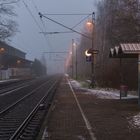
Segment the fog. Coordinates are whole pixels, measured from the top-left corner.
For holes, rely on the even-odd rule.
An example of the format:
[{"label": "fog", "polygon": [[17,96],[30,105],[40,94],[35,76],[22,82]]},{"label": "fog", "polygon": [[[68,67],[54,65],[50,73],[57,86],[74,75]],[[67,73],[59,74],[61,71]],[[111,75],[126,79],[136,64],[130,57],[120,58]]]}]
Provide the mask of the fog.
[{"label": "fog", "polygon": [[[65,0],[20,0],[15,6],[15,13],[18,15],[15,18],[19,26],[18,28],[19,32],[12,38],[11,39],[10,44],[14,47],[19,49],[27,53],[26,58],[30,60],[34,60],[35,58],[40,59],[41,59],[42,55],[45,57],[46,61],[47,69],[48,73],[63,73],[64,71],[64,67],[67,54],[68,53],[56,53],[59,52],[64,52],[62,51],[68,52],[69,49],[72,43],[72,39],[79,38],[80,38],[80,35],[73,33],[52,34],[46,35],[42,34],[42,32],[60,32],[71,31],[45,18],[40,19],[38,12],[40,12],[43,14],[70,14],[85,13],[89,14],[93,12],[95,9],[95,0],[69,0],[71,1]],[[47,15],[47,17],[48,17],[70,28],[71,28],[81,21],[86,15]],[[76,31],[81,32],[84,23],[83,22],[74,28]],[[49,53],[49,52],[53,52],[54,53]]]}]

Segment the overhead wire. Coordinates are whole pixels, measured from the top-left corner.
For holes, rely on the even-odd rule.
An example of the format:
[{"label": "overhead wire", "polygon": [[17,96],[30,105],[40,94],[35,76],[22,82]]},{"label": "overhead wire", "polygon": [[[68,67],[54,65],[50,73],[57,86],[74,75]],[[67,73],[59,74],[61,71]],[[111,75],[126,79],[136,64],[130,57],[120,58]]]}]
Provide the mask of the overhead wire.
[{"label": "overhead wire", "polygon": [[38,14],[39,9],[38,11],[38,9],[34,1],[32,0],[31,0]]},{"label": "overhead wire", "polygon": [[[25,2],[24,0],[21,1],[24,3],[24,4],[27,10],[30,14],[36,24],[41,31],[43,32],[43,31],[42,27],[41,27],[32,13],[32,12],[28,6]],[[49,38],[46,38],[45,34],[44,36],[45,40],[49,47],[50,49],[52,47],[48,39]],[[38,11],[38,9],[34,2],[32,1],[33,4],[38,14],[39,9]]]},{"label": "overhead wire", "polygon": [[[74,15],[75,16],[76,15],[80,16],[78,15],[86,15],[86,17],[85,17],[81,20],[79,21],[81,22],[79,22],[71,28],[73,29],[79,25],[90,16],[93,14],[89,13],[91,14],[87,13],[85,13],[73,14],[69,13],[71,14],[43,14],[46,15],[55,15],[60,16],[58,15],[62,16],[60,15],[65,15],[69,16]],[[67,32],[70,33],[72,32]],[[60,31],[60,33],[61,33],[61,32]],[[63,32],[62,31],[62,33],[63,33]],[[64,33],[65,33],[65,32],[64,31]]]},{"label": "overhead wire", "polygon": [[32,12],[28,6],[25,2],[26,1],[22,0],[23,3],[27,10],[30,14],[36,24],[41,31],[42,31],[42,29],[40,25],[38,23]]},{"label": "overhead wire", "polygon": [[[22,0],[23,3],[27,10],[30,14],[36,24],[41,31],[43,32],[43,29],[42,28],[37,21],[32,12],[28,6],[25,2],[26,1]],[[46,36],[44,35],[45,40],[49,47],[51,46],[49,42],[47,40]],[[34,4],[36,3],[33,3],[37,12],[38,14],[38,9],[36,5]],[[33,1],[32,0],[32,2],[33,2]]]},{"label": "overhead wire", "polygon": [[[45,24],[41,18],[40,19],[41,21],[43,26],[44,26],[45,31],[46,33],[46,28]],[[46,34],[43,34],[47,40],[49,45],[51,46],[50,42],[46,36],[44,35]]]},{"label": "overhead wire", "polygon": [[85,17],[79,22],[74,26],[71,28],[73,29],[79,25],[84,21],[90,16],[92,15],[90,14]]},{"label": "overhead wire", "polygon": [[[27,10],[30,14],[38,28],[42,31],[42,29],[40,25],[38,23],[31,11],[28,6],[25,2],[24,0],[16,0],[13,2],[11,3],[16,3],[17,4],[19,2],[23,2],[23,3]],[[21,46],[21,45],[16,43],[12,41],[12,43],[16,45]],[[22,40],[23,43],[23,39],[20,37]],[[5,3],[4,2],[4,4],[5,4]],[[8,4],[8,3],[7,2],[7,4]]]},{"label": "overhead wire", "polygon": [[[45,38],[46,42],[48,45],[49,46],[52,48],[52,46],[49,40],[45,35],[46,34],[43,34]],[[39,11],[34,1],[32,0],[31,0],[34,6],[37,13],[39,13]],[[40,19],[42,24],[45,30],[46,33],[46,28],[45,24],[41,18]]]},{"label": "overhead wire", "polygon": [[61,15],[59,16],[64,15],[70,16],[73,15],[92,15],[88,13],[84,13],[72,14],[73,13],[67,14],[57,14],[53,13],[55,14],[51,14],[47,13],[49,14],[43,14],[46,15],[58,15],[56,16]]},{"label": "overhead wire", "polygon": [[[46,37],[46,36],[43,32],[42,30],[42,32],[44,36],[45,40],[49,47],[49,49],[52,49],[53,48],[51,43],[50,42],[48,37]],[[31,0],[37,13],[39,13],[39,11],[34,1],[32,0]],[[44,28],[44,32],[46,32],[46,28],[45,24],[41,18],[40,19],[40,20]],[[51,54],[49,54],[49,58],[51,61]]]},{"label": "overhead wire", "polygon": [[38,13],[41,19],[43,17],[61,26],[74,32],[83,36],[84,37],[89,38],[87,39],[92,39],[90,37],[84,34],[73,29],[69,27],[68,27],[61,23],[55,20],[53,20],[53,19],[46,16],[39,12],[40,13]]},{"label": "overhead wire", "polygon": [[[53,34],[66,33],[73,33],[73,31],[64,31],[60,32],[40,32],[43,33],[46,35],[47,34]],[[75,25],[71,27],[73,29],[79,25],[84,21],[90,16],[92,15],[90,14],[88,15],[81,20],[79,21],[81,22],[79,22]],[[50,15],[50,14],[49,13],[49,15]],[[54,15],[54,14],[53,13],[53,15]],[[60,14],[59,13],[59,15],[60,15]],[[62,15],[62,14],[61,13],[61,15]],[[65,14],[64,13],[64,15],[65,15]]]},{"label": "overhead wire", "polygon": [[49,34],[54,34],[67,33],[74,33],[71,31],[56,31],[52,32],[39,32],[44,34],[46,35]]},{"label": "overhead wire", "polygon": [[[82,23],[80,22],[82,22],[92,14],[82,14],[84,13],[80,14],[82,13],[76,14],[45,14],[48,15],[88,15],[86,17],[79,22],[74,26],[72,28],[68,27],[63,24],[56,21],[40,13],[36,5],[33,0],[32,1],[32,2],[36,10],[40,16],[40,17],[42,24],[46,30],[46,28],[45,25],[42,19],[42,17],[44,17],[53,22],[57,24],[62,26],[63,27],[68,29],[71,30],[71,31],[81,35],[89,39],[92,39],[90,37],[82,33],[75,30],[73,29],[80,24]],[[30,9],[27,4],[26,4],[24,0],[22,0],[26,8],[34,20],[34,21],[41,31],[43,32],[42,28],[41,28],[36,19],[32,13]],[[44,33],[45,39],[47,39],[45,35]],[[50,42],[48,45],[50,46]],[[47,42],[48,44],[48,41]]]},{"label": "overhead wire", "polygon": [[87,16],[82,19],[82,20],[72,27],[72,29],[73,29],[80,24],[86,19],[93,14],[89,13],[91,14],[87,13],[85,13],[73,14],[69,13],[71,14],[42,14],[45,15],[57,15],[57,16],[61,15],[59,16],[64,15],[70,16],[73,15],[79,15],[77,16],[81,15],[85,15]]}]

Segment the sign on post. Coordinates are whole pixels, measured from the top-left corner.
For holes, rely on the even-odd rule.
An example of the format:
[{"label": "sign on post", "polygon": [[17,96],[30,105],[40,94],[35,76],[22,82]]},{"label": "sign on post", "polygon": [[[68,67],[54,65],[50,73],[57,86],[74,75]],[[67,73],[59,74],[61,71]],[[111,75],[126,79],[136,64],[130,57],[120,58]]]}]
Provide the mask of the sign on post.
[{"label": "sign on post", "polygon": [[90,56],[86,56],[86,60],[87,62],[91,62],[92,61],[92,57]]},{"label": "sign on post", "polygon": [[86,60],[87,62],[91,62],[92,60],[92,54],[90,52],[89,54],[87,49],[85,52]]}]

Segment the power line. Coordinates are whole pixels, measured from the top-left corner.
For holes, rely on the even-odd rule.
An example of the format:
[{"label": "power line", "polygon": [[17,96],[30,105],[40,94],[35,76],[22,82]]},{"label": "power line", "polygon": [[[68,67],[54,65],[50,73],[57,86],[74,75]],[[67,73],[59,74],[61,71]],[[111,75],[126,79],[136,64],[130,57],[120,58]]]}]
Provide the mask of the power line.
[{"label": "power line", "polygon": [[35,8],[37,13],[39,12],[39,11],[34,1],[32,0],[31,0]]},{"label": "power line", "polygon": [[61,52],[42,52],[45,53],[69,53],[67,51],[63,51]]},{"label": "power line", "polygon": [[38,13],[41,19],[43,17],[59,25],[72,31],[85,37],[89,39],[92,39],[90,37],[84,34],[73,29],[64,25],[64,24],[58,22],[44,15],[39,12],[40,13]]},{"label": "power line", "polygon": [[59,16],[63,15],[70,16],[74,15],[74,16],[78,15],[76,16],[83,15],[88,15],[84,18],[74,26],[73,25],[72,29],[79,25],[80,24],[86,19],[93,14],[89,13],[91,14],[87,13],[76,13],[78,14],[72,13],[74,14],[71,13],[69,14],[43,14],[46,15],[55,15]]},{"label": "power line", "polygon": [[[49,40],[45,35],[46,34],[43,34],[45,38],[46,42],[48,45],[48,46],[52,47],[52,46]],[[39,12],[39,11],[34,1],[32,0],[31,0],[34,6],[37,13]],[[42,24],[45,30],[46,33],[46,27],[42,19],[40,18]]]},{"label": "power line", "polygon": [[42,14],[45,15],[61,15],[59,16],[64,15],[70,16],[75,15],[79,16],[80,15],[92,15],[88,13],[80,13],[76,14],[72,13],[74,14],[71,13],[69,14]]},{"label": "power line", "polygon": [[55,15],[59,16],[64,15],[69,16],[74,15],[74,16],[78,15],[76,16],[83,15],[88,15],[82,19],[82,20],[72,27],[72,29],[73,29],[80,24],[86,19],[93,14],[89,13],[91,14],[85,13],[80,13],[78,14],[43,14],[46,15]]},{"label": "power line", "polygon": [[[25,6],[27,10],[30,14],[36,24],[39,29],[43,32],[43,30],[39,24],[38,23],[36,19],[32,13],[30,9],[27,4],[26,4],[24,0],[22,0],[22,1]],[[49,47],[50,45],[47,40],[46,36],[44,35],[45,40],[48,45]],[[36,3],[33,3],[37,12],[38,14],[38,10],[36,5],[34,4]],[[32,2],[33,2],[33,1],[32,0]],[[44,46],[44,45],[43,44],[43,46]]]},{"label": "power line", "polygon": [[[87,18],[92,14],[79,13],[77,14],[43,14],[46,15],[88,15],[84,18],[74,26],[71,28],[70,28],[60,23],[58,23],[58,22],[53,20],[54,22],[60,25],[61,24],[61,26],[62,26],[73,31],[74,32],[75,32],[87,38],[89,38],[89,37],[79,32],[74,30],[74,28],[80,24]],[[32,1],[32,2],[37,12],[40,13],[36,5],[33,0]],[[44,23],[43,22],[42,17],[41,19],[41,15],[40,17],[41,21],[44,27],[45,28],[46,28]],[[71,33],[69,32],[55,32],[55,34],[62,33]],[[52,34],[54,33],[49,33]],[[24,3],[25,3],[25,2],[24,1]],[[50,20],[51,20],[51,19],[50,18]],[[43,32],[42,31],[42,33],[43,33]],[[45,35],[45,34],[44,33],[44,35]],[[50,43],[49,44],[50,46]]]},{"label": "power line", "polygon": [[[36,24],[41,31],[43,32],[43,30],[39,24],[38,23],[36,19],[32,13],[30,9],[27,4],[26,4],[24,0],[21,1],[24,3],[24,4],[26,8],[30,14]],[[32,1],[32,2],[35,8],[37,13],[38,13],[38,9],[33,0]],[[49,42],[48,40],[47,42],[47,39],[45,35],[44,36],[44,37],[48,45],[51,46]]]},{"label": "power line", "polygon": [[40,25],[38,23],[31,11],[27,4],[26,4],[24,0],[22,0],[23,3],[27,10],[30,14],[36,24],[41,31],[42,31],[42,29]]},{"label": "power line", "polygon": [[[93,14],[43,14],[46,15],[88,15],[81,20],[79,21],[81,22],[79,22],[71,28],[73,29],[83,22],[85,20],[90,16]],[[66,31],[62,32],[40,32],[43,33],[46,35],[49,34],[53,34],[66,33],[73,33],[73,31],[69,32],[71,31]]]},{"label": "power line", "polygon": [[58,32],[54,31],[56,32],[39,32],[45,34],[46,35],[51,34],[55,34],[68,33],[74,33],[71,31],[58,31],[60,32],[56,31]]},{"label": "power line", "polygon": [[[52,48],[52,45],[51,45],[49,40],[48,39],[45,35],[46,34],[43,34],[49,46]],[[41,20],[43,26],[44,26],[45,31],[46,33],[46,28],[45,24],[42,19],[42,18],[39,19]]]},{"label": "power line", "polygon": [[85,17],[79,22],[74,26],[71,28],[73,29],[80,24],[86,19],[90,16],[92,15],[90,14]]}]

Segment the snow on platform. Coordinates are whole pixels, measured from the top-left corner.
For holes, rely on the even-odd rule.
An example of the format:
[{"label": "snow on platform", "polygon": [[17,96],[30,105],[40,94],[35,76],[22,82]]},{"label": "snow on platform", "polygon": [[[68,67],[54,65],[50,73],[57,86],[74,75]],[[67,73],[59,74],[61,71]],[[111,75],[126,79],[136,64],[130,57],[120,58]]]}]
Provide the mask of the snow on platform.
[{"label": "snow on platform", "polygon": [[[81,84],[82,83],[77,82],[79,81],[71,80],[71,83],[74,88],[83,90],[88,91],[84,93],[89,94],[93,94],[97,96],[98,98],[107,99],[120,99],[120,91],[115,89],[111,89],[107,88],[109,89],[97,88],[91,89],[87,88],[83,88]],[[139,96],[133,95],[128,94],[127,97],[122,97],[122,99],[139,98],[137,97]],[[131,93],[130,90],[129,93]]]}]

